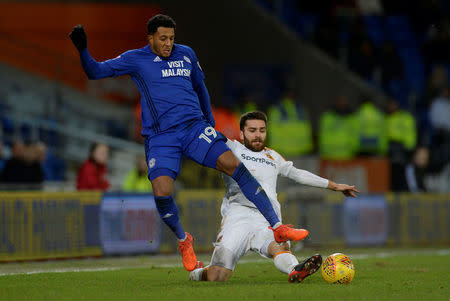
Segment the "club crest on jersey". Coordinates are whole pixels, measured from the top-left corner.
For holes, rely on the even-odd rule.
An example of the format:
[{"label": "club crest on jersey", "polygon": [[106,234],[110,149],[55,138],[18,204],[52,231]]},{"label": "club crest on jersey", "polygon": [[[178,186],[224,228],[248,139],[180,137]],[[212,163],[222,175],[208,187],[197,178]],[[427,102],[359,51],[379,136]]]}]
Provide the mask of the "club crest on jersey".
[{"label": "club crest on jersey", "polygon": [[266,155],[269,159],[274,160],[274,158],[268,153],[266,153]]},{"label": "club crest on jersey", "polygon": [[155,165],[155,160],[156,162],[155,158],[151,158],[148,163],[149,168],[153,168]]}]

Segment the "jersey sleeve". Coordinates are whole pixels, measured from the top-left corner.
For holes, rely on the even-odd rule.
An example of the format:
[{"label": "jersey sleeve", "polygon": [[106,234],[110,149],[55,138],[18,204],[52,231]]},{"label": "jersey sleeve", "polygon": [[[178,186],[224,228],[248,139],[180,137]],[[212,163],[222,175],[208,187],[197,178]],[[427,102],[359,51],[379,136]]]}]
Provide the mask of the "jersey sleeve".
[{"label": "jersey sleeve", "polygon": [[192,71],[191,76],[193,84],[195,85],[203,81],[205,78],[204,74],[197,57],[194,51],[189,47],[187,47],[192,65]]},{"label": "jersey sleeve", "polygon": [[133,55],[133,51],[128,51],[112,59],[110,59],[103,62],[103,64],[105,64],[109,66],[113,71],[114,72],[113,76],[115,77],[127,74],[130,74],[136,71],[136,65],[134,62]]},{"label": "jersey sleeve", "polygon": [[274,154],[274,156],[279,167],[279,174],[284,175],[282,176],[288,177],[288,175],[293,166],[293,163],[294,162],[285,160],[280,154],[275,151],[271,150]]},{"label": "jersey sleeve", "polygon": [[282,156],[275,152],[278,162],[280,169],[279,173],[286,177],[290,178],[298,183],[310,186],[322,188],[328,188],[328,180],[305,170],[299,169],[293,166],[293,161],[286,161]]}]

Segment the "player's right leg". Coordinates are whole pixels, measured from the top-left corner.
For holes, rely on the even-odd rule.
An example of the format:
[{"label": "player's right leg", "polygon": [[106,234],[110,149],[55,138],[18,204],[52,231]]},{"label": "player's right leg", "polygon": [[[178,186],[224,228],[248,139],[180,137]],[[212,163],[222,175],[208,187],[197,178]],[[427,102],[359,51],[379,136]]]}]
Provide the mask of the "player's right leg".
[{"label": "player's right leg", "polygon": [[152,184],[155,202],[159,215],[166,225],[170,228],[177,238],[179,243],[179,249],[181,253],[183,264],[186,270],[191,271],[195,269],[199,264],[193,248],[193,239],[191,235],[185,231],[180,221],[178,214],[178,209],[173,198],[173,190],[174,182],[180,170],[182,151],[175,136],[170,133],[146,139],[145,144],[146,157],[149,169],[148,173],[148,177]]},{"label": "player's right leg", "polygon": [[171,229],[178,239],[179,245],[178,249],[179,249],[182,256],[183,265],[187,271],[191,271],[195,269],[198,264],[199,264],[193,248],[193,239],[191,235],[185,231],[180,221],[177,207],[172,196],[174,180],[169,176],[161,175],[151,180],[153,188],[155,203],[161,218],[167,226]]}]

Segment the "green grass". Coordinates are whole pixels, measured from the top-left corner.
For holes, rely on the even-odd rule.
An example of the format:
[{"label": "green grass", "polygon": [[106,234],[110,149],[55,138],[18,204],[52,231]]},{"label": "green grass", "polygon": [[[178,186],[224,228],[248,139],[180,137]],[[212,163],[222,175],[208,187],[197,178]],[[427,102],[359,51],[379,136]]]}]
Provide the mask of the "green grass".
[{"label": "green grass", "polygon": [[[0,300],[25,300],[29,301],[40,300],[226,300],[230,301],[247,300],[415,300],[450,300],[450,254],[448,250],[395,250],[373,249],[371,250],[343,250],[346,254],[353,256],[356,272],[353,282],[348,285],[330,285],[323,280],[319,272],[306,279],[300,284],[291,284],[287,282],[287,276],[277,271],[270,260],[261,260],[256,256],[248,257],[238,265],[231,280],[225,283],[192,282],[187,280],[189,274],[180,267],[163,267],[161,266],[180,262],[178,257],[145,256],[91,260],[79,260],[6,264],[0,265],[0,274],[74,268],[106,268],[110,267],[121,268],[117,270],[81,272],[48,273],[6,275],[0,276]],[[310,250],[304,250],[297,256],[301,258],[315,252]],[[325,249],[322,254],[332,253]],[[364,253],[369,256],[360,256]]]}]

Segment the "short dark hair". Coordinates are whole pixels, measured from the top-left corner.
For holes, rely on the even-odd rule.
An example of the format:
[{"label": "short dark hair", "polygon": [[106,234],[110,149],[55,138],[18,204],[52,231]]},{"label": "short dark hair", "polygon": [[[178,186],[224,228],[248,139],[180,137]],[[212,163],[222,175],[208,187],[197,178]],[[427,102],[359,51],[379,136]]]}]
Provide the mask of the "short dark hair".
[{"label": "short dark hair", "polygon": [[176,29],[176,24],[174,20],[169,16],[161,14],[154,15],[156,16],[151,17],[147,23],[148,34],[150,35],[155,33],[158,29],[158,27],[163,27],[172,28]]},{"label": "short dark hair", "polygon": [[261,120],[265,122],[267,125],[267,118],[266,114],[260,111],[250,111],[252,112],[248,112],[242,115],[240,119],[240,130],[243,131],[247,120]]}]

